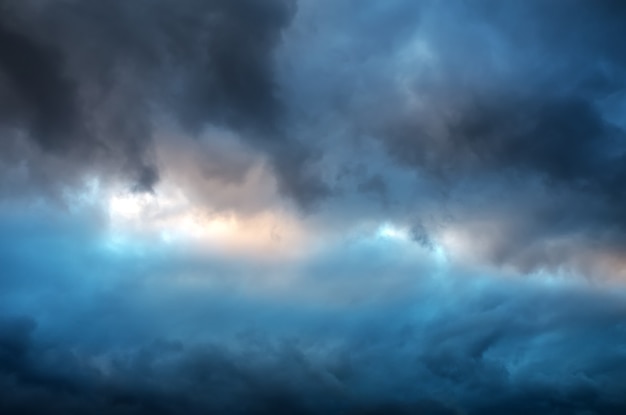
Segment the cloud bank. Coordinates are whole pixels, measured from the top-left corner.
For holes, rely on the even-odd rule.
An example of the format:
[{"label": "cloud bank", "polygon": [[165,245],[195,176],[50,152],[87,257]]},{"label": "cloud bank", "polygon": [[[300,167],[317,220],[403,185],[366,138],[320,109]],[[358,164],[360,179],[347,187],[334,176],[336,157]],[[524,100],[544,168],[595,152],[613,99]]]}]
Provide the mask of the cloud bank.
[{"label": "cloud bank", "polygon": [[620,1],[520,1],[194,0],[113,0],[0,0],[0,412],[4,414],[82,413],[93,414],[622,414],[626,409],[624,218],[626,58],[622,45],[626,9]]}]

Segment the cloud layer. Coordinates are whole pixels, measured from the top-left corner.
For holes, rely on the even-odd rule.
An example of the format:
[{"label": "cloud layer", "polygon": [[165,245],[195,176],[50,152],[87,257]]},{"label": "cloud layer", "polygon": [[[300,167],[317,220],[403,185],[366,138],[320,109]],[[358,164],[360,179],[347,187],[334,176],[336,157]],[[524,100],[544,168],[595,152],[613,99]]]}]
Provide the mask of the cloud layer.
[{"label": "cloud layer", "polygon": [[618,1],[546,1],[169,0],[0,0],[0,413],[177,414],[621,414],[626,410],[625,321],[625,154],[626,8]]},{"label": "cloud layer", "polygon": [[[558,278],[548,283],[538,275],[522,282],[462,269],[411,243],[378,236],[344,241],[299,263],[296,268],[194,256],[188,249],[176,253],[154,245],[120,248],[66,223],[47,225],[21,217],[2,224],[2,250],[11,254],[1,262],[4,271],[0,336],[0,376],[3,386],[2,410],[6,413],[47,413],[52,410],[64,412],[137,414],[150,413],[423,413],[618,413],[624,409],[624,296]],[[36,264],[31,263],[32,249],[43,253]],[[278,272],[288,273],[277,286],[272,280]],[[36,225],[36,235],[23,228]]]}]

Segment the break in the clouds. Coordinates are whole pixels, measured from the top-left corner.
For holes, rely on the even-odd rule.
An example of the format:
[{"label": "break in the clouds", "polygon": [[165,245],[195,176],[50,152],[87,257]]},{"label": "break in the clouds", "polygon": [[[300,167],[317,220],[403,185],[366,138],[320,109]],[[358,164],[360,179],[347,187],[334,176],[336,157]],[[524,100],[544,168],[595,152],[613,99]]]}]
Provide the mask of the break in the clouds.
[{"label": "break in the clouds", "polygon": [[622,184],[626,178],[626,8],[620,1],[196,0],[0,0],[0,413],[77,413],[100,414],[622,414],[626,409],[626,289],[626,202]]}]

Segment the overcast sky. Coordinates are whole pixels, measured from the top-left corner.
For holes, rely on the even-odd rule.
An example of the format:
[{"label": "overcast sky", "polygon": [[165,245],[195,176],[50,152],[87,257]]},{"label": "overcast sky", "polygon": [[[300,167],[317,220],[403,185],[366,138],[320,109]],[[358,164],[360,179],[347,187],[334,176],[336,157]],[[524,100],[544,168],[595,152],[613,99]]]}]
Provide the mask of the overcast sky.
[{"label": "overcast sky", "polygon": [[0,0],[0,414],[239,415],[301,414],[612,415],[626,412],[626,2],[613,0]]}]

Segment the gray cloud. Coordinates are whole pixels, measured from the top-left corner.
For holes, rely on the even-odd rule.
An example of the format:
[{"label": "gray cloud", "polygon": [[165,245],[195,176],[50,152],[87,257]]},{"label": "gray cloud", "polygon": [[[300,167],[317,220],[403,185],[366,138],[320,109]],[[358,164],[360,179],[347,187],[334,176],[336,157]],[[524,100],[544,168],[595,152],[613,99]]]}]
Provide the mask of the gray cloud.
[{"label": "gray cloud", "polygon": [[[30,170],[44,169],[37,160],[51,152],[64,158],[70,167],[98,166],[105,175],[116,175],[120,170],[136,190],[151,190],[159,179],[159,171],[154,155],[153,132],[163,118],[179,124],[191,138],[210,125],[235,129],[248,145],[268,157],[276,172],[282,189],[306,205],[309,198],[325,193],[323,185],[302,171],[310,155],[305,145],[287,137],[280,120],[282,108],[274,78],[273,52],[295,9],[290,1],[261,2],[254,0],[204,2],[190,0],[183,3],[167,1],[134,3],[66,2],[4,2],[2,30],[2,89],[5,93],[4,126],[27,131],[44,152],[38,157],[21,152],[11,158],[24,158]],[[62,181],[64,177],[51,168],[45,173]]]},{"label": "gray cloud", "polygon": [[[613,2],[568,2],[501,4],[494,2],[389,2],[383,9],[371,1],[355,6],[349,0],[335,5],[305,3],[289,32],[282,58],[294,67],[282,73],[290,101],[300,112],[311,111],[302,121],[319,140],[330,161],[340,150],[345,152],[338,165],[365,165],[394,191],[385,195],[369,192],[369,199],[393,200],[388,215],[408,220],[405,211],[411,206],[422,226],[432,216],[441,216],[434,222],[461,223],[471,220],[497,218],[508,249],[488,256],[524,269],[566,264],[599,239],[607,251],[623,251],[623,198],[619,183],[623,182],[624,136],[623,104],[625,79],[624,54],[617,40],[623,36],[623,8]],[[517,253],[535,244],[548,251],[551,240],[557,248],[549,255],[560,260],[543,262],[538,252],[519,261]],[[349,194],[363,188],[358,180],[346,175],[340,181]],[[384,154],[360,151],[374,141],[380,144]],[[405,184],[391,171],[405,168]],[[578,240],[565,248],[558,239]],[[340,59],[344,63],[338,68],[330,63]],[[415,198],[416,187],[424,193]]]},{"label": "gray cloud", "polygon": [[[597,280],[623,277],[625,96],[624,5],[616,1],[519,2],[302,0],[254,0],[0,1],[0,413],[225,414],[617,414],[626,411],[625,311],[622,284]],[[204,241],[172,237],[114,217],[109,182],[123,181],[132,192],[154,192],[164,217],[140,217],[146,227],[183,209],[235,210],[237,220],[277,206],[286,210],[284,195],[304,210],[295,232],[309,232],[296,257],[267,258],[203,246]],[[182,195],[180,205],[156,194],[162,177]],[[64,199],[63,210],[50,201]]]}]

